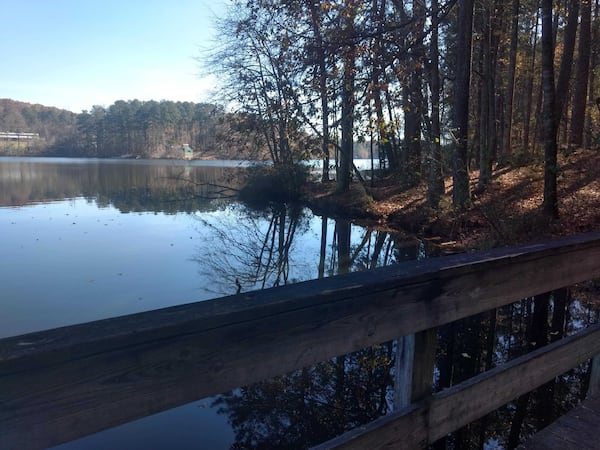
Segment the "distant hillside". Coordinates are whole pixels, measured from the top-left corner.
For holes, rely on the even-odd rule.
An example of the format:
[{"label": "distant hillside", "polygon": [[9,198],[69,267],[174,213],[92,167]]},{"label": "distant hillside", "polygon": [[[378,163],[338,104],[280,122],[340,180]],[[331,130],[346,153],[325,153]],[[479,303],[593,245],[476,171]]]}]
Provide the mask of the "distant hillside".
[{"label": "distant hillside", "polygon": [[[21,133],[37,133],[40,138],[18,140],[0,135],[0,156],[51,156],[112,158],[116,157],[151,158],[185,158],[184,148],[193,148],[193,158],[204,159],[234,159],[268,160],[270,156],[259,118],[253,115],[240,113],[227,113],[222,106],[205,103],[162,101],[119,100],[107,107],[97,106],[78,114],[67,110],[8,99],[0,99],[0,132]],[[296,137],[296,145],[306,150],[308,155],[318,159],[319,142],[314,136],[300,132]],[[358,158],[369,158],[370,142],[354,142],[354,156]],[[375,157],[377,157],[377,148],[375,144]]]},{"label": "distant hillside", "polygon": [[27,133],[39,133],[39,139],[18,141],[0,138],[0,155],[35,155],[89,157],[108,157],[183,158],[185,146],[192,146],[195,158],[224,159],[265,159],[268,155],[262,134],[256,131],[255,117],[227,113],[219,106],[201,103],[164,101],[117,101],[108,107],[96,106],[79,114],[61,109],[7,99],[0,99],[0,132]]},{"label": "distant hillside", "polygon": [[124,155],[146,158],[184,158],[184,148],[191,147],[196,158],[208,158],[231,159],[260,158],[264,153],[261,135],[255,131],[254,123],[246,120],[241,116],[227,113],[221,106],[204,103],[161,101],[118,100],[107,108],[97,106],[78,115],[78,149],[86,155],[102,157],[115,157]]},{"label": "distant hillside", "polygon": [[77,123],[77,114],[66,110],[36,104],[32,104],[8,99],[0,99],[0,131],[5,132],[28,133],[38,133],[40,139],[29,142],[0,141],[0,154],[38,154],[50,151],[57,152],[72,146]]}]

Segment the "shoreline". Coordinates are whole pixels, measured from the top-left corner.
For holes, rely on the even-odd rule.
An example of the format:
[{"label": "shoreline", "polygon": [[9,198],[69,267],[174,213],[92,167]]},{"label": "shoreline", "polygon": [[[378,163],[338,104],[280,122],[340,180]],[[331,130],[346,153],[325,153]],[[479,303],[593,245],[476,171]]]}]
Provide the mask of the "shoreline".
[{"label": "shoreline", "polygon": [[341,194],[335,193],[335,183],[310,185],[306,190],[307,205],[316,212],[320,211],[364,225],[394,232],[408,232],[459,251],[480,250],[574,234],[600,230],[600,151],[581,149],[567,155],[559,155],[561,174],[559,185],[560,216],[558,220],[549,220],[542,215],[541,208],[543,197],[543,165],[535,163],[498,168],[493,173],[492,181],[484,192],[475,194],[478,172],[471,172],[472,199],[471,205],[463,210],[456,209],[451,205],[452,178],[445,179],[445,192],[437,209],[431,208],[426,201],[426,185],[422,183],[410,189],[401,189],[392,175],[377,181],[373,187],[353,183],[349,192]]}]

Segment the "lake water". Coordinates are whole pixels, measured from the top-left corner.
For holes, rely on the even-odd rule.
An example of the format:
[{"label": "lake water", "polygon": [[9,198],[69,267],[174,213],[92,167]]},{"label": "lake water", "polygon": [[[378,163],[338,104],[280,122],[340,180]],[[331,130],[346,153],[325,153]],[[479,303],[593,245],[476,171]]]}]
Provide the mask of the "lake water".
[{"label": "lake water", "polygon": [[[319,263],[324,255],[323,275],[337,273],[335,240],[336,221],[312,215],[309,210],[276,209],[265,211],[254,211],[222,197],[212,185],[236,185],[240,169],[237,162],[114,161],[4,158],[0,162],[0,236],[4,256],[0,263],[0,281],[3,286],[0,337],[7,336],[202,300],[235,293],[240,285],[243,291],[319,277]],[[371,258],[377,233],[350,225],[351,247],[362,246],[346,270],[366,268],[363,258]],[[399,258],[395,250],[369,264],[387,264]],[[321,238],[325,220],[326,254],[321,255]],[[264,248],[265,239],[270,242],[272,237],[278,238],[274,248]],[[407,248],[416,245],[412,239]]]},{"label": "lake water", "polygon": [[[347,222],[316,216],[306,209],[280,206],[257,212],[229,199],[221,186],[238,187],[241,173],[250,163],[228,161],[214,162],[0,158],[0,240],[3,256],[0,260],[0,337],[4,337],[223,296],[237,292],[263,288],[394,263],[400,260],[417,258],[424,250],[419,241],[359,227]],[[206,399],[60,446],[64,449],[140,448],[177,448],[228,448],[237,439],[225,406]]]},{"label": "lake water", "polygon": [[[344,221],[313,215],[309,209],[279,206],[256,212],[226,197],[232,193],[222,186],[237,187],[248,162],[209,162],[0,158],[0,338],[19,334],[218,297],[234,293],[371,268],[424,257],[430,251],[418,239],[365,228]],[[128,449],[188,449],[307,448],[392,411],[395,344],[385,343],[296,372],[191,403],[56,447],[61,450]],[[532,298],[439,328],[434,389],[443,389],[522,354],[530,347],[536,303]],[[547,386],[534,391],[528,403],[513,402],[449,438],[450,448],[507,448],[506,443],[540,429],[558,413],[576,404],[584,391],[590,368],[585,364],[556,379],[549,398]],[[598,320],[599,285],[593,283],[556,294],[546,300],[548,329],[538,338],[550,342],[556,335],[567,335]]]}]

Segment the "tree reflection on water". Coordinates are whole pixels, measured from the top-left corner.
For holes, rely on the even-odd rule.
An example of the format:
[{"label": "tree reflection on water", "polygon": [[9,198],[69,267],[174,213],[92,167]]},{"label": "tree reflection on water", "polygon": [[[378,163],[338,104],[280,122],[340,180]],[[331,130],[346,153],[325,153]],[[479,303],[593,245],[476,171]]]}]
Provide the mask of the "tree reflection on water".
[{"label": "tree reflection on water", "polygon": [[[561,338],[575,333],[579,330],[598,321],[598,300],[600,296],[599,286],[593,282],[583,284],[522,300],[501,308],[446,325],[438,330],[438,352],[436,360],[436,390],[442,390]],[[527,437],[543,428],[577,404],[584,398],[589,380],[589,363],[584,363],[527,394],[520,397],[485,417],[472,423],[435,444],[434,449],[445,449],[514,448]]]},{"label": "tree reflection on water", "polygon": [[[226,294],[253,289],[262,289],[287,284],[290,280],[290,255],[297,229],[302,228],[305,233],[308,225],[301,209],[282,206],[274,207],[267,211],[254,211],[239,205],[234,205],[235,212],[224,217],[212,218],[197,217],[204,228],[210,230],[210,239],[215,245],[207,252],[205,248],[195,259],[199,264],[203,273],[210,273],[212,278],[221,284],[215,288],[217,293]],[[224,225],[223,220],[228,221]]]},{"label": "tree reflection on water", "polygon": [[[348,221],[314,217],[307,211],[293,206],[272,205],[269,209],[257,212],[239,206],[224,227],[222,215],[217,223],[202,217],[202,226],[210,228],[215,244],[211,253],[197,256],[203,271],[212,273],[211,279],[221,280],[220,294],[277,286],[311,278],[317,278],[393,264],[402,259],[416,259],[420,242],[414,239],[366,228],[355,227]],[[386,343],[347,355],[343,355],[304,369],[232,391],[218,397],[214,404],[222,414],[227,414],[236,435],[235,449],[283,448],[288,449],[309,447],[386,414],[390,410],[393,397],[393,381],[391,369],[393,362],[393,343]],[[303,237],[308,234],[313,242],[318,241],[320,245],[310,252]]]},{"label": "tree reflection on water", "polygon": [[[396,343],[389,342],[346,355],[285,375],[234,390],[218,397],[213,404],[221,414],[227,415],[235,433],[234,449],[303,449],[316,445],[391,412],[393,408]],[[551,323],[560,301],[560,291],[548,296],[526,299],[492,313],[486,313],[439,328],[434,389],[441,390],[548,343],[556,334],[557,328],[538,326],[537,321]],[[434,444],[433,449],[471,449],[514,448],[523,440],[576,405],[584,398],[589,378],[589,364],[582,364],[559,377],[461,429]],[[571,319],[564,322],[563,333],[570,334],[585,323],[597,321],[598,316],[585,301],[569,295],[565,312]],[[598,287],[585,285],[582,290],[595,290],[598,296]]]},{"label": "tree reflection on water", "polygon": [[383,415],[389,411],[390,405],[392,380],[390,372],[392,361],[392,344],[387,344],[374,347],[297,371],[289,375],[281,376],[230,392],[217,398],[213,406],[218,406],[220,413],[227,414],[235,432],[236,440],[233,449],[300,449],[312,446]]},{"label": "tree reflection on water", "polygon": [[[217,397],[213,405],[222,414],[227,415],[236,436],[232,449],[303,449],[320,443],[393,411],[396,349],[396,342],[387,342],[351,354],[339,356],[313,366],[231,391]],[[277,206],[262,212],[245,211],[249,220],[232,220],[228,226],[212,224],[213,233],[217,240],[212,253],[198,258],[203,264],[203,270],[213,272],[213,278],[225,280],[219,288],[226,293],[277,286],[309,278],[317,278],[423,258],[428,251],[420,241],[381,231],[357,228],[347,221],[313,217],[297,207]],[[439,327],[434,387],[438,391],[457,384],[471,377],[570,334],[598,320],[599,284],[591,282],[523,300],[498,309]],[[434,444],[434,449],[515,448],[521,440],[542,428],[581,400],[587,388],[589,369],[588,364],[583,364]],[[302,238],[308,233],[321,244],[311,254]]]},{"label": "tree reflection on water", "polygon": [[357,227],[343,220],[316,217],[302,207],[280,204],[271,206],[265,210],[256,211],[239,204],[233,204],[228,207],[229,213],[211,217],[197,216],[201,229],[209,230],[206,240],[213,243],[210,250],[200,249],[194,260],[198,262],[201,272],[215,281],[214,292],[223,295],[284,285],[290,283],[393,264],[402,259],[415,259],[414,255],[419,244],[417,240],[367,228]]}]

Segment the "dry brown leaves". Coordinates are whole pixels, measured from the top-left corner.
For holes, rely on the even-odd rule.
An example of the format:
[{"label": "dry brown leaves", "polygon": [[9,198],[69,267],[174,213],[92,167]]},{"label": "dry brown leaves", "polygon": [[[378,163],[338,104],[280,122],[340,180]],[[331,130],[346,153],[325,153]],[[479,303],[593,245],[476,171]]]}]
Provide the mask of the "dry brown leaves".
[{"label": "dry brown leaves", "polygon": [[[422,185],[403,191],[392,177],[380,181],[378,185],[367,190],[374,200],[369,207],[370,213],[379,217],[379,224],[387,229],[417,232],[426,236],[437,235],[446,240],[459,241],[464,248],[478,248],[510,244],[534,239],[541,236],[567,235],[600,230],[600,151],[580,149],[568,155],[559,155],[558,189],[560,218],[557,222],[548,222],[541,216],[544,170],[540,155],[539,162],[523,167],[506,167],[495,171],[493,181],[483,193],[473,196],[472,206],[464,211],[457,211],[451,205],[452,179],[446,179],[446,194],[441,203],[439,210],[433,210],[426,204],[426,187]],[[471,180],[473,188],[476,187],[478,173],[473,171]]]}]

